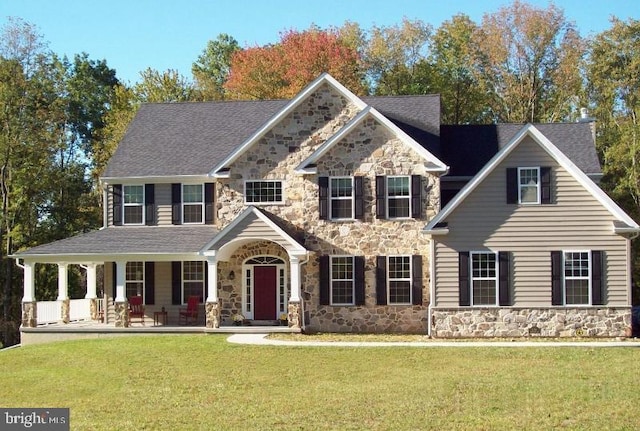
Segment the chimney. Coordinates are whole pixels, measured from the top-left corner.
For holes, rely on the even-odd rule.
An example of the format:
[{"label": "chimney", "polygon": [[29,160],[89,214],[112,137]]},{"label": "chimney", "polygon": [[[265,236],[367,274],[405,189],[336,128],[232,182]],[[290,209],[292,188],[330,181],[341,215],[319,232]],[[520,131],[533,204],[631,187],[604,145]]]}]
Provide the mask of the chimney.
[{"label": "chimney", "polygon": [[582,123],[589,123],[593,139],[594,144],[595,144],[596,138],[596,121],[595,117],[590,117],[588,111],[589,110],[585,107],[581,107],[583,108],[580,108],[580,117],[577,121],[577,122]]}]

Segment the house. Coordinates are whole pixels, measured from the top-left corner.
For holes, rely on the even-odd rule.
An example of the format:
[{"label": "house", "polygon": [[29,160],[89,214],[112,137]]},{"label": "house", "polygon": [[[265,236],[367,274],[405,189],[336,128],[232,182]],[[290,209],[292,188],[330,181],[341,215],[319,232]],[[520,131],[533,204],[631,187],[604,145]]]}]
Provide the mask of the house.
[{"label": "house", "polygon": [[[354,332],[405,332],[452,336],[532,335],[572,335],[585,328],[590,335],[623,335],[630,322],[629,242],[640,229],[596,184],[600,171],[589,124],[465,126],[441,126],[439,96],[357,97],[328,74],[323,74],[290,101],[238,101],[142,105],[101,179],[104,195],[104,228],[14,254],[24,271],[23,334],[45,321],[69,322],[80,305],[93,320],[102,309],[109,325],[120,328],[130,327],[128,297],[142,295],[148,317],[162,309],[175,317],[190,297],[197,297],[201,311],[199,324],[211,331],[231,325],[238,315],[255,324],[271,324],[284,315],[291,330]],[[35,295],[34,266],[47,263],[59,265],[59,300],[50,302],[47,320]],[[67,265],[82,265],[87,270],[87,295],[76,303],[68,298]],[[98,296],[97,267],[104,267],[104,287]]]}]

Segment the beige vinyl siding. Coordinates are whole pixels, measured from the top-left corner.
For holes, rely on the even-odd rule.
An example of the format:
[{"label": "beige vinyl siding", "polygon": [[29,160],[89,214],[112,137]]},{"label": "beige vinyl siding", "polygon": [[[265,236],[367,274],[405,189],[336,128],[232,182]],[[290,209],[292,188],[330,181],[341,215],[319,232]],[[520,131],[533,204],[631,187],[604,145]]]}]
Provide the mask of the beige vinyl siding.
[{"label": "beige vinyl siding", "polygon": [[249,216],[236,225],[235,227],[226,234],[227,238],[241,239],[246,238],[265,240],[274,242],[286,249],[290,249],[290,244],[282,238],[282,237],[263,221],[257,217]]},{"label": "beige vinyl siding", "polygon": [[110,185],[107,188],[107,209],[106,213],[107,221],[107,226],[113,226],[113,187],[114,186]]},{"label": "beige vinyl siding", "polygon": [[[604,300],[607,306],[628,306],[627,253],[627,240],[612,231],[613,216],[562,167],[531,139],[527,137],[447,218],[450,234],[436,238],[436,306],[441,307],[458,306],[458,252],[484,250],[511,252],[512,264],[512,290],[513,306],[551,306],[551,266],[550,251],[555,250],[601,250],[605,252],[605,263],[603,270],[605,275]],[[532,167],[537,166],[552,166],[552,205],[506,205],[506,167]]]}]

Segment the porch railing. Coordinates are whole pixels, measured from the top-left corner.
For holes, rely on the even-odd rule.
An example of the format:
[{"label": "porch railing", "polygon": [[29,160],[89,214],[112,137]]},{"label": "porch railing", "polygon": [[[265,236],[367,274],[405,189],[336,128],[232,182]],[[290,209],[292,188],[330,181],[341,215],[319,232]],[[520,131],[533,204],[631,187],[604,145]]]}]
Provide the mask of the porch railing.
[{"label": "porch railing", "polygon": [[57,301],[37,301],[37,318],[38,324],[58,323],[61,319],[61,304]]},{"label": "porch railing", "polygon": [[72,321],[85,320],[91,320],[90,303],[91,299],[70,299],[69,319]]}]

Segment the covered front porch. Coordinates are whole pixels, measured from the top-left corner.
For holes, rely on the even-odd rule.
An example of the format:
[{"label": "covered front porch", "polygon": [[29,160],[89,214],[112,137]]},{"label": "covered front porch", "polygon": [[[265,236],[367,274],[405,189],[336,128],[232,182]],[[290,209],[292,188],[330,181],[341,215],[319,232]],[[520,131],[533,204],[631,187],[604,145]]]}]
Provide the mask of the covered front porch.
[{"label": "covered front porch", "polygon": [[[22,330],[24,334],[117,332],[121,330],[150,332],[217,331],[261,331],[268,327],[277,330],[300,331],[304,328],[301,288],[302,266],[307,262],[307,250],[263,211],[250,207],[220,232],[209,226],[109,228],[34,248],[13,256],[24,272],[22,311]],[[58,298],[54,301],[39,301],[36,297],[35,267],[41,264],[53,264],[58,266]],[[86,293],[83,298],[69,299],[68,272],[70,265],[80,265],[86,272]]]}]

